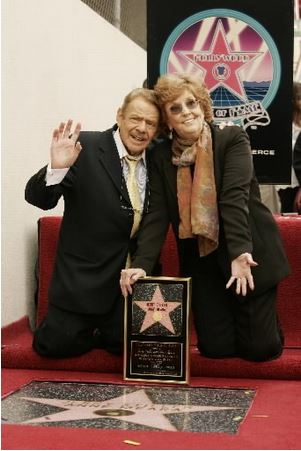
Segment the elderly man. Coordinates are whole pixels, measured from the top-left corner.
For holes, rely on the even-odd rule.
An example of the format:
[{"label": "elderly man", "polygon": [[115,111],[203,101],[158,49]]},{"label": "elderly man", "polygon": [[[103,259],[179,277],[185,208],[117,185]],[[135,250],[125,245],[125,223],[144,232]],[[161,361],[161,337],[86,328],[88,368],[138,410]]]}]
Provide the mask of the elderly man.
[{"label": "elderly man", "polygon": [[81,132],[81,124],[77,124],[71,136],[72,121],[62,123],[54,130],[51,145],[51,163],[40,170],[26,183],[25,198],[29,203],[44,210],[55,208],[62,195],[64,199],[64,210],[54,271],[49,291],[49,309],[46,317],[34,334],[33,348],[41,355],[61,358],[83,354],[97,346],[117,354],[122,353],[123,331],[123,300],[119,286],[120,270],[128,263],[136,245],[136,237],[142,215],[147,210],[149,194],[147,171],[148,159],[146,148],[156,135],[160,120],[160,115],[155,94],[150,89],[138,88],[129,93],[117,113],[117,124],[105,132],[93,131]]}]

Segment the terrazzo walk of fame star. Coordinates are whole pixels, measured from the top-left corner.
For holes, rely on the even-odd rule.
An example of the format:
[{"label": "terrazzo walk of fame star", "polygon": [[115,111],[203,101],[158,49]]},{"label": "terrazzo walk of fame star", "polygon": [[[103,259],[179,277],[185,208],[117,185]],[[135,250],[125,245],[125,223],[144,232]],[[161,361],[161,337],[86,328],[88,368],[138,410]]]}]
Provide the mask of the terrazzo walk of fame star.
[{"label": "terrazzo walk of fame star", "polygon": [[108,384],[45,382],[33,381],[26,386],[2,399],[2,423],[43,426],[134,430],[204,432],[223,432],[235,434],[246,415],[255,395],[255,390],[207,388],[201,387],[182,388],[134,385]]}]

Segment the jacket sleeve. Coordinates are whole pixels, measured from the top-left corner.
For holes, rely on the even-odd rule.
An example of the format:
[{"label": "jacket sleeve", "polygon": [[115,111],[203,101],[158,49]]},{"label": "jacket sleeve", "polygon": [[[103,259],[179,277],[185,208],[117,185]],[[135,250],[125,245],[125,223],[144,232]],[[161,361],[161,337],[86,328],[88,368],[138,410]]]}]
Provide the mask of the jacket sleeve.
[{"label": "jacket sleeve", "polygon": [[301,131],[298,136],[294,147],[293,156],[293,167],[298,181],[300,186],[301,186]]},{"label": "jacket sleeve", "polygon": [[249,222],[249,201],[250,187],[254,172],[251,150],[248,135],[241,128],[233,126],[234,127],[224,129],[225,139],[221,136],[223,148],[218,149],[224,152],[223,161],[223,166],[221,169],[221,186],[218,203],[223,226],[227,249],[231,260],[246,252],[252,253],[252,240]]},{"label": "jacket sleeve", "polygon": [[138,235],[137,248],[132,260],[132,267],[143,268],[147,274],[151,274],[152,270],[160,254],[161,248],[164,242],[170,221],[167,209],[167,204],[165,194],[164,177],[162,167],[162,161],[160,158],[160,153],[161,149],[151,149],[152,154],[149,167],[150,189],[150,201],[149,208],[142,221]]},{"label": "jacket sleeve", "polygon": [[61,184],[49,186],[46,186],[46,175],[47,165],[41,169],[34,175],[30,178],[26,185],[25,192],[25,200],[29,203],[35,206],[44,210],[48,210],[54,208],[57,204],[59,200],[62,195],[62,186]]}]

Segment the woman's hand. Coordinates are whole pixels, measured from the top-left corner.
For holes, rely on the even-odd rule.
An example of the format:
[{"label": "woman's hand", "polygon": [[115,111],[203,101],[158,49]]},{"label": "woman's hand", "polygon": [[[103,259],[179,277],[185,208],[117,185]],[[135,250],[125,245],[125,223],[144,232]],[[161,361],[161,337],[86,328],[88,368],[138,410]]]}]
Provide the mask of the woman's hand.
[{"label": "woman's hand", "polygon": [[228,288],[236,281],[236,294],[246,296],[248,285],[251,290],[254,290],[254,282],[253,277],[251,271],[251,267],[259,265],[253,259],[252,255],[248,253],[244,253],[231,262],[231,276],[226,286]]},{"label": "woman's hand", "polygon": [[128,269],[123,269],[121,272],[120,281],[120,285],[123,296],[125,297],[129,294],[132,294],[132,289],[131,285],[135,283],[139,278],[144,277],[146,276],[146,272],[141,268],[130,268]]},{"label": "woman's hand", "polygon": [[81,150],[81,145],[77,140],[79,136],[81,128],[81,124],[77,123],[73,133],[71,133],[72,120],[68,120],[67,123],[61,122],[58,128],[53,131],[51,147],[51,168],[54,169],[68,168],[72,166],[76,160]]}]

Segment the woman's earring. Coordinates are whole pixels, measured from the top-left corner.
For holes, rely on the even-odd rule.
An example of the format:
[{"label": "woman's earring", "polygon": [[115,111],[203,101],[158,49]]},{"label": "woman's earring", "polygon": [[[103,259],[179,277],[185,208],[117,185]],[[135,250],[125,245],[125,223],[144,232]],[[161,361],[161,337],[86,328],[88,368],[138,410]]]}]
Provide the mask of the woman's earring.
[{"label": "woman's earring", "polygon": [[173,129],[171,128],[170,127],[168,135],[169,139],[173,139]]}]

